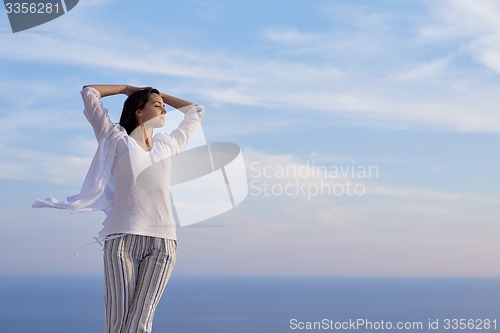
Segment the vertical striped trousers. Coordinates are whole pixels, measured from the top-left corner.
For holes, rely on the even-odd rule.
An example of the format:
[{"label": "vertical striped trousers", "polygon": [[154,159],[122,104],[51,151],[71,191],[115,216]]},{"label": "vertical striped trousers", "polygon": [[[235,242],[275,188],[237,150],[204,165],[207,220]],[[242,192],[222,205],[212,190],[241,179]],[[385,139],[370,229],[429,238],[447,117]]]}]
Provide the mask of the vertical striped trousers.
[{"label": "vertical striped trousers", "polygon": [[105,283],[105,333],[142,333],[151,332],[154,313],[174,267],[177,245],[176,240],[129,234],[121,237],[106,240],[103,254]]}]

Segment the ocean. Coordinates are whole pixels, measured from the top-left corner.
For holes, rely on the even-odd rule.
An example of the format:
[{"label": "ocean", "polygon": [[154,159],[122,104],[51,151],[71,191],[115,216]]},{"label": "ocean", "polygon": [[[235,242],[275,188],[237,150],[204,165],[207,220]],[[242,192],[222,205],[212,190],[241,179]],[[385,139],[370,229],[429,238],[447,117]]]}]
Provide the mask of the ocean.
[{"label": "ocean", "polygon": [[[157,310],[152,332],[203,333],[343,332],[500,332],[500,278],[304,278],[279,277],[272,278],[228,277],[222,278],[182,277],[172,276]],[[103,332],[103,279],[96,277],[0,277],[0,333],[82,333]]]}]

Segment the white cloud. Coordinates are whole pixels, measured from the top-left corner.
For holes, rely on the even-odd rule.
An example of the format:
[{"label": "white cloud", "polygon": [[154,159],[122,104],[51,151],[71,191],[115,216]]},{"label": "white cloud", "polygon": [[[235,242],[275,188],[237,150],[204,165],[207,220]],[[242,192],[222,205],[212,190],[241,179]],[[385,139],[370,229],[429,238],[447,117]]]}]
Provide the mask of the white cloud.
[{"label": "white cloud", "polygon": [[[45,153],[31,149],[13,148],[0,148],[0,152],[4,157],[0,162],[0,178],[4,179],[28,181],[40,182],[44,182],[61,185],[69,185],[75,188],[80,187],[91,161],[92,156],[85,156],[75,155],[71,156],[52,153]],[[69,195],[75,193],[67,193]],[[82,144],[77,145],[82,147]]]},{"label": "white cloud", "polygon": [[393,76],[393,79],[397,81],[417,81],[438,76],[443,72],[450,61],[449,55],[448,57],[432,60],[425,63],[419,64],[414,68],[404,70],[400,72]]},{"label": "white cloud", "polygon": [[500,24],[498,20],[500,13],[500,4],[496,1],[486,0],[478,1],[449,0],[440,2],[430,1],[427,2],[436,19],[433,23],[423,26],[420,31],[422,38],[432,41],[444,41],[449,40],[456,41],[460,41],[460,51],[465,52],[488,68],[489,68],[500,74],[500,49],[498,41],[500,40]]},{"label": "white cloud", "polygon": [[203,0],[189,0],[189,2],[193,3],[200,9],[196,10],[196,15],[210,21],[213,21],[218,20],[217,19],[220,14],[222,8],[222,4],[216,4],[212,2]]},{"label": "white cloud", "polygon": [[[498,269],[483,263],[494,259],[494,255],[498,250],[498,243],[493,235],[499,230],[493,214],[489,217],[481,217],[476,214],[483,209],[491,212],[499,207],[499,200],[465,193],[442,191],[424,188],[397,188],[378,180],[373,184],[368,184],[366,196],[354,198],[319,196],[308,199],[303,196],[258,196],[250,195],[243,204],[231,211],[210,221],[207,226],[201,223],[196,228],[179,230],[186,248],[183,258],[184,262],[179,269],[187,274],[195,272],[196,254],[202,248],[204,254],[215,258],[210,265],[202,268],[206,274],[251,274],[258,271],[267,274],[353,275],[446,275],[474,276],[479,275],[498,275]],[[275,155],[253,150],[244,150],[247,165],[257,161],[262,175],[258,176],[255,170],[249,172],[249,180],[266,178],[275,184],[284,185],[295,179],[311,185],[316,179],[311,176],[322,172],[316,167],[306,163],[298,156],[285,154]],[[274,171],[281,168],[304,169],[306,173],[270,179],[264,175],[264,168],[274,166]],[[248,259],[254,266],[245,268],[226,264]],[[473,268],[463,265],[464,258],[476,259]],[[343,179],[325,179],[331,184]],[[261,257],[257,264],[250,258]],[[259,242],[259,247],[252,246],[257,238]],[[296,261],[306,263],[297,268]],[[274,264],[280,261],[279,270]],[[450,265],[439,264],[444,260]]]},{"label": "white cloud", "polygon": [[[344,75],[335,84],[325,85],[326,80],[321,81],[326,88],[306,89],[298,93],[294,90],[280,95],[286,100],[306,108],[300,101],[309,101],[310,108],[324,115],[339,115],[354,119],[357,124],[380,125],[390,127],[431,127],[457,131],[488,132],[500,132],[500,122],[496,110],[499,101],[496,93],[498,85],[488,72],[481,70],[472,62],[467,66],[463,66],[465,56],[474,59],[496,72],[500,71],[500,38],[496,37],[500,30],[497,18],[500,11],[498,3],[491,1],[478,2],[462,1],[429,2],[425,2],[435,16],[422,19],[422,15],[407,15],[408,34],[399,36],[394,34],[396,27],[391,25],[393,13],[380,9],[351,6],[320,6],[322,13],[338,19],[345,16],[357,18],[355,25],[363,28],[359,31],[337,29],[312,32],[305,32],[293,27],[281,27],[266,30],[263,36],[288,52],[315,54],[321,58],[330,56],[338,62],[350,57],[359,63],[358,68],[348,70],[338,66]],[[434,49],[443,49],[443,45],[448,47],[447,53],[435,53]],[[370,47],[371,43],[379,43],[379,47]],[[348,51],[340,45],[345,44],[350,46]],[[366,67],[369,62],[373,68]],[[423,54],[427,59],[421,60]]]},{"label": "white cloud", "polygon": [[[328,120],[342,117],[357,125],[362,124],[366,126],[381,125],[391,127],[429,126],[440,127],[450,130],[500,132],[500,117],[492,110],[498,103],[494,86],[485,93],[484,88],[490,82],[481,82],[481,77],[476,77],[480,84],[473,85],[470,94],[479,93],[487,96],[477,101],[447,88],[467,85],[472,79],[455,75],[447,76],[453,68],[452,58],[446,56],[414,64],[395,72],[394,68],[383,65],[378,71],[379,75],[369,72],[365,73],[366,65],[360,65],[359,69],[343,69],[343,59],[333,62],[304,58],[288,60],[276,55],[251,57],[225,51],[187,49],[161,46],[152,50],[148,40],[133,38],[125,38],[117,33],[99,34],[99,26],[86,25],[87,34],[78,33],[85,28],[76,22],[65,20],[65,29],[56,34],[38,34],[8,35],[0,41],[0,57],[12,61],[35,61],[55,63],[65,63],[123,71],[160,75],[170,82],[172,77],[177,77],[176,90],[180,92],[195,92],[202,99],[214,103],[252,106],[269,109],[276,108],[299,112],[304,110]],[[327,31],[316,33],[305,33],[294,27],[267,28],[264,33],[269,42],[275,42],[290,48],[306,49],[310,53],[322,54],[328,48],[332,39],[337,38],[333,44],[341,46],[327,52],[337,52],[339,57],[349,57],[353,52],[366,53],[366,36],[358,34],[349,37]],[[396,52],[398,46],[393,40],[382,44],[390,49],[373,51],[370,60],[377,61],[377,53],[384,57],[392,49]],[[481,59],[493,66],[497,61],[496,53],[486,50],[481,53]],[[369,43],[379,44],[383,35],[373,34]],[[371,19],[362,23],[369,26]],[[134,50],[129,49],[131,44],[135,45]],[[378,18],[376,24],[381,25]]]},{"label": "white cloud", "polygon": [[[344,184],[346,180],[364,185],[366,190],[366,196],[382,198],[391,197],[395,199],[408,200],[412,203],[407,207],[426,207],[429,200],[446,205],[459,202],[479,202],[487,204],[500,204],[500,198],[469,193],[440,191],[435,189],[419,188],[402,188],[384,182],[380,177],[380,169],[378,165],[372,162],[357,162],[355,156],[338,156],[326,158],[319,160],[309,159],[305,160],[299,156],[271,154],[246,148],[244,155],[247,165],[247,172],[250,180],[266,180],[271,184],[281,185],[288,184],[298,184],[315,185],[322,181],[327,185]],[[300,191],[291,190],[295,193],[300,193]],[[305,196],[297,195],[299,197],[305,198]]]},{"label": "white cloud", "polygon": [[318,39],[323,39],[321,35],[315,35],[306,33],[299,31],[295,28],[291,27],[280,27],[276,28],[268,28],[264,30],[262,37],[270,41],[295,46],[301,46],[310,42],[314,42],[320,40]]}]

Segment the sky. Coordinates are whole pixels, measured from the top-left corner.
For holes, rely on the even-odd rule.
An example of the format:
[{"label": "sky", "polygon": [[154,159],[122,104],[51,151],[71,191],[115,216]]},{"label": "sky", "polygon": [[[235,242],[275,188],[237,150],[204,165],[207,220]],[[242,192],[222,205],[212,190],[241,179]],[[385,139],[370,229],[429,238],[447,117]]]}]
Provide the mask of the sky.
[{"label": "sky", "polygon": [[[102,273],[102,249],[96,244],[80,249],[100,231],[104,213],[78,213],[49,209],[31,209],[34,198],[61,198],[78,193],[97,145],[91,128],[82,113],[81,86],[94,83],[114,83],[156,87],[162,91],[206,106],[206,115],[202,126],[207,141],[239,144],[246,166],[248,194],[244,201],[233,209],[199,224],[178,229],[179,249],[175,271],[177,275],[224,276],[499,276],[500,159],[497,150],[500,140],[500,2],[492,0],[395,1],[299,0],[254,1],[202,0],[137,1],[85,0],[65,15],[40,26],[13,34],[4,10],[0,9],[0,236],[0,275],[98,275]],[[112,96],[103,100],[112,120],[118,122],[124,96]]]}]

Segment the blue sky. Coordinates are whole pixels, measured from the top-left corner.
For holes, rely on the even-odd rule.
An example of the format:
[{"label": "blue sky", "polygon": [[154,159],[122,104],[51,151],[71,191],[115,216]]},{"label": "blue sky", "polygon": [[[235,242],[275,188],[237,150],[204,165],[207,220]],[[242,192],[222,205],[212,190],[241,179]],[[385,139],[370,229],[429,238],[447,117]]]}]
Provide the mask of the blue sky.
[{"label": "blue sky", "polygon": [[[81,85],[93,83],[123,83],[155,86],[161,90],[205,105],[208,111],[202,127],[208,141],[229,141],[241,146],[247,167],[248,182],[254,185],[243,204],[196,227],[179,229],[180,250],[175,274],[184,275],[429,276],[499,276],[499,176],[500,159],[495,151],[500,141],[500,79],[500,5],[495,1],[336,1],[150,1],[86,0],[62,17],[36,28],[12,34],[5,12],[0,10],[0,154],[0,204],[2,215],[0,226],[0,274],[101,274],[101,255],[99,246],[85,248],[77,261],[74,254],[100,230],[102,213],[71,214],[57,210],[29,208],[33,199],[53,196],[61,199],[78,192],[96,146],[91,129],[82,114]],[[376,177],[313,177],[308,174],[264,177],[256,170],[310,170],[353,167],[377,167]],[[304,195],[298,188],[315,186],[321,181],[331,187],[349,180],[364,186],[364,195]],[[104,99],[112,119],[118,122],[123,96]],[[292,195],[256,193],[266,184],[280,190],[287,187]]]}]

